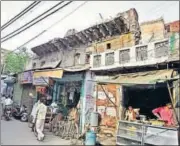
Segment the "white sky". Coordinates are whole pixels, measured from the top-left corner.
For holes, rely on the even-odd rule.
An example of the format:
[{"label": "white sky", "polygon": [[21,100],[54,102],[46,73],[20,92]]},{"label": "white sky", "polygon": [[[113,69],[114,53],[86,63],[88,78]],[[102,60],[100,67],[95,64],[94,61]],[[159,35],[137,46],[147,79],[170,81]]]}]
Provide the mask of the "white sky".
[{"label": "white sky", "polygon": [[[63,37],[68,29],[74,28],[79,31],[84,29],[97,23],[102,21],[99,15],[100,12],[105,20],[109,18],[116,16],[117,13],[125,11],[131,8],[136,8],[139,16],[139,22],[147,21],[149,20],[156,19],[162,16],[166,22],[174,21],[179,19],[179,1],[89,1],[82,7],[74,13],[65,19],[57,25],[27,45],[26,47],[29,48],[33,47],[46,42],[56,37]],[[7,49],[11,50],[15,49],[45,29],[58,20],[59,20],[79,5],[83,3],[83,1],[75,1],[63,9],[54,14],[20,34],[13,38],[1,44],[1,47]],[[24,16],[1,32],[1,38],[24,24],[43,12],[52,6],[59,2],[57,1],[43,1],[36,7]],[[14,16],[31,3],[33,1],[1,1],[1,26]]]}]

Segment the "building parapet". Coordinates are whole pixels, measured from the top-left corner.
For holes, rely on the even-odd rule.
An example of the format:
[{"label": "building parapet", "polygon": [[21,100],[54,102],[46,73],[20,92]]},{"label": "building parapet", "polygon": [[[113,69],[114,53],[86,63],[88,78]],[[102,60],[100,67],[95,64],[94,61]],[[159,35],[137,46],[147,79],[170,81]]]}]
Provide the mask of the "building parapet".
[{"label": "building parapet", "polygon": [[173,43],[168,39],[164,39],[160,41],[157,41],[145,44],[138,45],[131,47],[124,48],[115,50],[108,50],[102,53],[93,53],[91,56],[90,62],[91,70],[110,70],[118,68],[125,68],[132,67],[145,66],[158,64],[162,63],[166,61],[170,61],[171,57],[172,59],[172,53],[173,55],[175,51],[176,57],[179,52],[177,46],[174,50],[170,49],[170,45]]}]

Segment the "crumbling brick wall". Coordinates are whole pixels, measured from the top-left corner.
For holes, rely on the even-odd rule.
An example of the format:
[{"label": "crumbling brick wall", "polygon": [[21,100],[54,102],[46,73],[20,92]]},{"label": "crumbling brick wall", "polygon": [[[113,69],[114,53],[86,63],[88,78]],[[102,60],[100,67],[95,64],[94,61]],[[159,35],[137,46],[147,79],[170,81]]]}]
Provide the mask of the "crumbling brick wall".
[{"label": "crumbling brick wall", "polygon": [[118,16],[122,16],[124,19],[124,21],[127,26],[127,29],[128,27],[130,33],[134,34],[134,36],[135,44],[133,45],[139,44],[139,42],[141,38],[141,34],[139,22],[138,14],[135,8],[133,8],[129,10],[122,13],[119,13]]}]

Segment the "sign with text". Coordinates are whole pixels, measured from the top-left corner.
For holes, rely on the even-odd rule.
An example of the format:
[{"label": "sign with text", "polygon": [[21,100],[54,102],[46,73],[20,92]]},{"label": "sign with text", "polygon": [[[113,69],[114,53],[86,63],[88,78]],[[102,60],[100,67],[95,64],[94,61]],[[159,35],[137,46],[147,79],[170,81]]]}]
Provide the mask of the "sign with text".
[{"label": "sign with text", "polygon": [[23,72],[21,75],[20,81],[22,85],[23,84],[32,83],[33,81],[33,72],[31,71],[26,71],[28,72]]},{"label": "sign with text", "polygon": [[49,78],[62,78],[63,72],[63,70],[59,69],[55,70],[49,70],[37,71],[33,73],[33,84],[36,85],[48,85],[49,83]]}]

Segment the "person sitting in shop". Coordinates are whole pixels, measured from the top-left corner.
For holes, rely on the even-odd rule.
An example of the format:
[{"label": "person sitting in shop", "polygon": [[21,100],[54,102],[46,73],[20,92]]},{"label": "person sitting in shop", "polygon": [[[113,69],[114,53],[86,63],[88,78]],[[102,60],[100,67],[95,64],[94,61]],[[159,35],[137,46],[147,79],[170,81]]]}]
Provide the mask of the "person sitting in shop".
[{"label": "person sitting in shop", "polygon": [[160,107],[153,110],[152,112],[159,120],[163,120],[165,122],[167,122],[165,123],[169,126],[175,125],[174,117],[173,108],[172,110],[172,105],[173,104],[170,103],[166,104],[166,106]]},{"label": "person sitting in shop", "polygon": [[129,106],[127,111],[126,112],[125,116],[125,120],[132,121],[136,120],[139,115],[139,110],[141,109],[133,109],[132,106]]}]

